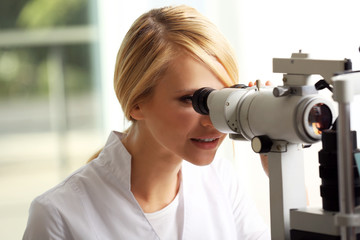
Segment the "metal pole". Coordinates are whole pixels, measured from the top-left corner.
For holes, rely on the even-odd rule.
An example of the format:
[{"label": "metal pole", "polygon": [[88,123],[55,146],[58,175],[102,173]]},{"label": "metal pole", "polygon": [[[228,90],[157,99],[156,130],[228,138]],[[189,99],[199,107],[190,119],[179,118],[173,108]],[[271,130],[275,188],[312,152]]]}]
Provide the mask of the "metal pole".
[{"label": "metal pole", "polygon": [[[350,104],[348,103],[339,102],[339,111],[337,131],[338,131],[337,141],[338,145],[338,170],[339,190],[339,194],[340,214],[343,215],[354,214],[355,201],[354,196],[354,184],[353,167],[352,148],[352,144],[350,136]],[[355,240],[356,238],[355,227],[351,227],[341,226],[341,240]]]},{"label": "metal pole", "polygon": [[306,195],[304,173],[304,156],[302,147],[296,144],[284,143],[284,141],[274,141],[274,149],[270,152],[268,154],[270,193],[271,226],[271,238],[278,240],[290,240],[290,209],[297,208],[306,208]]}]

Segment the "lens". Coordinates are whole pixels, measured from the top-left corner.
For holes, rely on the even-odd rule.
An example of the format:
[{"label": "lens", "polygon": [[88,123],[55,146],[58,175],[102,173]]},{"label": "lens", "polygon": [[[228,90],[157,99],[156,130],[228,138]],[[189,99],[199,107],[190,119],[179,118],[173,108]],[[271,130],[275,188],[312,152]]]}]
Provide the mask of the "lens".
[{"label": "lens", "polygon": [[312,107],[309,113],[308,119],[308,123],[309,127],[313,129],[313,130],[316,135],[321,135],[322,131],[330,128],[332,124],[332,115],[331,111],[329,107],[323,103],[318,103]]},{"label": "lens", "polygon": [[318,95],[309,95],[304,97],[298,104],[296,112],[296,121],[297,133],[302,142],[311,144],[316,142],[320,140],[322,136],[322,131],[326,130],[331,128],[334,116],[334,109],[331,101]]}]

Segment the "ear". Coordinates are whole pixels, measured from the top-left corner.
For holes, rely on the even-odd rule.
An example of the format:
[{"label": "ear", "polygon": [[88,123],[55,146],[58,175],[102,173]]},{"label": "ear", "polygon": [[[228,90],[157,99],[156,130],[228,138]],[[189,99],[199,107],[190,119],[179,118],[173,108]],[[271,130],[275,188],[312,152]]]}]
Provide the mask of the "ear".
[{"label": "ear", "polygon": [[134,108],[132,108],[132,111],[131,109],[130,114],[131,118],[136,120],[140,120],[144,119],[144,115],[141,108],[139,104],[137,104],[137,106],[136,104]]}]

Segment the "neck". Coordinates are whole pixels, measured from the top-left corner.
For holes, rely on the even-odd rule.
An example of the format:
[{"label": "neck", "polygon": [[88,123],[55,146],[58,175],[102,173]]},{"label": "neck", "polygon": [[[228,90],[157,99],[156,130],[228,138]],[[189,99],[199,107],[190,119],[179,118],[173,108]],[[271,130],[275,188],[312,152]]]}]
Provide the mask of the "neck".
[{"label": "neck", "polygon": [[152,212],[160,210],[169,204],[176,197],[180,184],[180,172],[182,159],[156,145],[156,141],[152,141],[151,137],[147,136],[147,131],[141,128],[137,122],[130,129],[127,135],[123,140],[124,145],[132,156],[131,173],[131,191],[142,208],[144,212]]}]

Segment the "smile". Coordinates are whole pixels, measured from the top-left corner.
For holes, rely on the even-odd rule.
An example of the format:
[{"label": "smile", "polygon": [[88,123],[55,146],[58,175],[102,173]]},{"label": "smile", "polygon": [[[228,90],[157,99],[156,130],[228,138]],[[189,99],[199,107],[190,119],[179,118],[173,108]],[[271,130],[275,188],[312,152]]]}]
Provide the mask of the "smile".
[{"label": "smile", "polygon": [[218,139],[219,138],[214,138],[200,139],[193,139],[195,138],[191,139],[198,142],[212,142]]},{"label": "smile", "polygon": [[214,138],[191,138],[191,140],[194,145],[195,146],[200,149],[207,150],[213,150],[217,148],[220,140],[220,138],[216,138],[218,137]]}]

